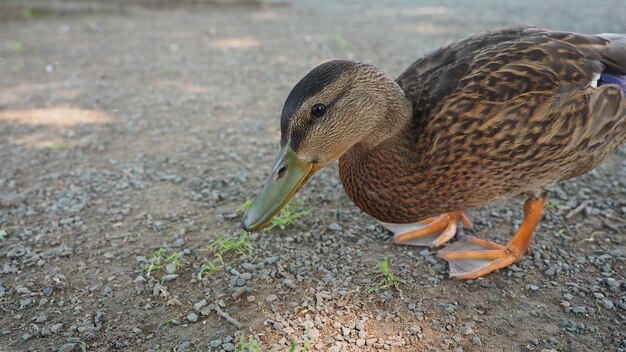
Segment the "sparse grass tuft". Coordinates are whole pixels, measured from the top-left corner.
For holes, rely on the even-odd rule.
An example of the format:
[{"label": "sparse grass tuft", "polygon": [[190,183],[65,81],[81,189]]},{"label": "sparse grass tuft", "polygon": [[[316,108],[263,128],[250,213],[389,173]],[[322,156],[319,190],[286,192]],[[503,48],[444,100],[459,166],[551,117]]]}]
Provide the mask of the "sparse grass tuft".
[{"label": "sparse grass tuft", "polygon": [[180,265],[180,255],[176,252],[166,257],[169,248],[159,248],[152,257],[148,259],[148,267],[146,270],[148,278],[152,272],[159,270],[164,269],[167,264],[173,264],[177,270]]},{"label": "sparse grass tuft", "polygon": [[76,346],[82,352],[87,352],[88,350],[88,344],[82,339],[78,337],[71,337],[67,339],[67,342],[73,343],[75,347],[74,348],[73,350],[76,350]]},{"label": "sparse grass tuft", "polygon": [[549,200],[546,205],[545,208],[548,209],[555,209],[560,203],[560,201],[558,200]]},{"label": "sparse grass tuft", "polygon": [[91,136],[86,136],[79,139],[74,139],[64,140],[58,143],[47,144],[37,148],[37,150],[44,152],[51,153],[60,152],[77,148],[84,147],[90,144],[93,140]]},{"label": "sparse grass tuft", "polygon": [[229,238],[225,236],[221,236],[216,239],[207,246],[207,249],[212,257],[211,259],[203,263],[199,269],[198,278],[200,280],[207,275],[211,275],[222,270],[226,263],[224,257],[231,254],[250,255],[253,253],[253,247],[247,232],[244,232],[236,238]]},{"label": "sparse grass tuft", "polygon": [[172,67],[165,67],[162,72],[166,75],[174,75],[178,73],[178,70]]},{"label": "sparse grass tuft", "polygon": [[[263,229],[263,232],[268,232],[275,228],[279,228],[281,231],[292,225],[300,225],[298,219],[311,213],[308,209],[298,210],[302,206],[302,201],[298,200],[294,205],[290,203],[284,206],[282,210],[275,216],[270,220],[269,225]],[[253,202],[252,200],[248,200],[235,210],[239,213],[243,213],[251,206]]]},{"label": "sparse grass tuft", "polygon": [[239,340],[236,348],[236,352],[263,352],[262,346],[256,341],[252,335],[248,336],[247,340],[244,335],[243,331],[239,337]]},{"label": "sparse grass tuft", "polygon": [[368,289],[368,293],[379,292],[377,291],[386,290],[392,287],[396,289],[401,292],[399,288],[400,283],[393,274],[389,268],[389,256],[386,256],[385,259],[378,263],[374,274],[380,277],[380,279],[378,282]]},{"label": "sparse grass tuft", "polygon": [[163,327],[165,327],[171,324],[176,325],[178,325],[178,321],[174,318],[170,319],[169,319],[159,324],[158,327],[159,329]]},{"label": "sparse grass tuft", "polygon": [[16,61],[13,67],[14,71],[20,72],[25,66],[24,60],[20,59]]},{"label": "sparse grass tuft", "polygon": [[46,145],[38,149],[44,152],[52,153],[56,152],[60,152],[68,150],[74,147],[75,146],[71,143],[58,143],[54,144]]},{"label": "sparse grass tuft", "polygon": [[[308,352],[310,341],[307,339],[304,344],[304,346],[297,352]],[[292,342],[290,347],[289,352],[296,352],[297,344],[297,342],[293,341],[295,342]]]},{"label": "sparse grass tuft", "polygon": [[[245,334],[242,332],[239,336],[235,351],[238,352],[261,352],[265,351],[261,345],[261,344],[256,341],[251,334],[246,340]],[[292,341],[290,347],[289,352],[308,352],[310,347],[311,339],[311,327],[307,324],[305,331],[305,335],[302,348],[298,351],[298,341]]]},{"label": "sparse grass tuft", "polygon": [[12,44],[12,48],[14,52],[19,53],[23,52],[24,51],[24,47],[23,43],[18,41],[19,42],[13,42]]},{"label": "sparse grass tuft", "polygon": [[211,243],[207,246],[207,250],[214,255],[221,257],[227,253],[235,252],[239,254],[252,254],[252,244],[248,237],[248,233],[244,232],[236,238],[230,238],[223,236],[216,239]]},{"label": "sparse grass tuft", "polygon": [[253,204],[253,200],[247,200],[247,201],[236,209],[236,212],[240,214],[242,214],[248,209],[249,209],[252,204]]},{"label": "sparse grass tuft", "polygon": [[197,273],[198,280],[200,280],[207,275],[212,275],[222,270],[223,264],[220,259],[216,258],[213,259],[208,261],[207,261],[202,264],[198,270],[198,275]]},{"label": "sparse grass tuft", "polygon": [[[301,352],[308,352],[310,347],[311,339],[311,326],[307,324],[305,328],[305,334],[302,348],[298,351]],[[293,341],[290,346],[289,352],[296,352],[296,349],[298,345],[298,341]]]}]

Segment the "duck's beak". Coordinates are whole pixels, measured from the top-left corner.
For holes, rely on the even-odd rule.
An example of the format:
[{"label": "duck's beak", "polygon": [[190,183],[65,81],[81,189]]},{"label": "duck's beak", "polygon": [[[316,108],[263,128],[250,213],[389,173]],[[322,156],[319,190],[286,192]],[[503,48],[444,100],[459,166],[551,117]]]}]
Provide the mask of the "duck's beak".
[{"label": "duck's beak", "polygon": [[277,155],[271,174],[255,200],[244,216],[242,222],[242,226],[244,230],[251,232],[255,231],[261,228],[275,215],[279,212],[319,168],[316,163],[312,163],[299,159],[293,150],[287,144],[281,147]]}]

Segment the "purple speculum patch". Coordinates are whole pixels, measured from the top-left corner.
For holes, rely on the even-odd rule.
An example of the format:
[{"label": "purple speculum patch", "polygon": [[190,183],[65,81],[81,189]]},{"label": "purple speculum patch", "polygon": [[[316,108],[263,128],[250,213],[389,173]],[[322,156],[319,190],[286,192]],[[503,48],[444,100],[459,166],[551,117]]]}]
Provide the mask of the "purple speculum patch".
[{"label": "purple speculum patch", "polygon": [[598,86],[605,84],[615,84],[619,85],[622,90],[626,93],[626,75],[620,74],[606,73],[602,73],[599,80],[598,81]]}]

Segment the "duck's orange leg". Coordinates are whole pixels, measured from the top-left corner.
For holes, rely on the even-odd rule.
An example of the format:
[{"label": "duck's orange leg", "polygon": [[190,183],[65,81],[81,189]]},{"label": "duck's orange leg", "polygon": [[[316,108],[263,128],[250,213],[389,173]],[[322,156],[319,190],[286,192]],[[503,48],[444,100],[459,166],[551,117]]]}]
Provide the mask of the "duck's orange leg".
[{"label": "duck's orange leg", "polygon": [[457,223],[460,221],[466,228],[471,229],[472,224],[462,211],[454,211],[435,217],[429,218],[413,224],[393,224],[380,222],[382,226],[388,229],[395,234],[392,240],[395,244],[419,246],[424,246],[439,247],[454,237],[457,230]]},{"label": "duck's orange leg", "polygon": [[525,202],[523,221],[518,231],[506,246],[469,236],[448,246],[439,252],[438,256],[449,262],[450,269],[450,276],[459,279],[473,279],[509,265],[519,260],[528,250],[533,232],[537,225],[546,201],[545,195],[535,199],[530,198]]}]

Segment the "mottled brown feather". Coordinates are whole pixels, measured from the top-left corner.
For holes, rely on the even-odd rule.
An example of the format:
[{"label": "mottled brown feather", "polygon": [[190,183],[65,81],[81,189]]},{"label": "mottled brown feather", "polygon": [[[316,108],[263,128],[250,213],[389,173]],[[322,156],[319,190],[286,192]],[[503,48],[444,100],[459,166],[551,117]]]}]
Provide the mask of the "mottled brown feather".
[{"label": "mottled brown feather", "polygon": [[400,223],[413,222],[453,210],[480,206],[493,201],[525,193],[536,194],[556,183],[589,172],[626,141],[626,98],[617,85],[591,86],[592,79],[605,70],[626,73],[626,41],[623,36],[608,35],[592,36],[530,28],[514,28],[482,34],[437,50],[412,64],[397,80],[413,107],[413,120],[401,133],[372,149],[354,147],[340,158],[340,176],[349,197],[364,211],[382,221]]}]

